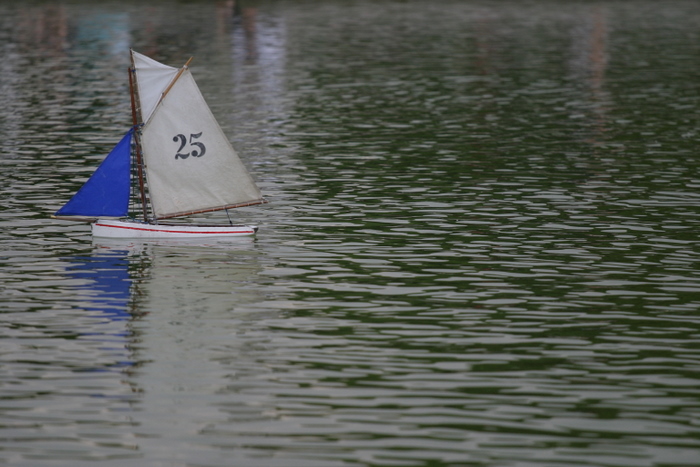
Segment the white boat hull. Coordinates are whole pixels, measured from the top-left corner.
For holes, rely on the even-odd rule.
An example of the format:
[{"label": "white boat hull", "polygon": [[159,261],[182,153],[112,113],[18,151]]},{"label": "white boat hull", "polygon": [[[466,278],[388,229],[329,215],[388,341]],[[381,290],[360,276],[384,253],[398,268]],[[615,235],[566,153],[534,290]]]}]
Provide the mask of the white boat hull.
[{"label": "white boat hull", "polygon": [[174,224],[151,224],[132,221],[99,219],[92,224],[92,236],[106,238],[139,238],[144,239],[151,238],[155,239],[170,238],[214,238],[248,236],[256,234],[257,227],[245,225],[204,225]]}]

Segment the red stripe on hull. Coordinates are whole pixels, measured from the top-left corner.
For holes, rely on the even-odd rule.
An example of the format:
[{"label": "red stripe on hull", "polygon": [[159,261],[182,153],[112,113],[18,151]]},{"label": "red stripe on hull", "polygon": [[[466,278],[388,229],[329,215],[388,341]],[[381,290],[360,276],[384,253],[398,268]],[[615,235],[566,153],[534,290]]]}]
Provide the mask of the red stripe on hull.
[{"label": "red stripe on hull", "polygon": [[192,234],[209,234],[213,235],[220,234],[225,234],[238,233],[243,234],[248,233],[252,234],[256,232],[253,230],[224,231],[188,231],[170,230],[147,228],[134,227],[103,224],[96,223],[93,225],[108,228],[114,228],[130,230],[153,232],[169,233]]}]

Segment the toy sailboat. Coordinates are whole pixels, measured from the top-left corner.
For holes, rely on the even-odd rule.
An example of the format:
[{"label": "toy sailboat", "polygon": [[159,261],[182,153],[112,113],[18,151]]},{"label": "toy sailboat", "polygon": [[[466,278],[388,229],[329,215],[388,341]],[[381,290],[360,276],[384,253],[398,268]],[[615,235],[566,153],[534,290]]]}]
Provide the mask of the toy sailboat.
[{"label": "toy sailboat", "polygon": [[[126,238],[193,238],[253,235],[258,229],[254,226],[228,224],[200,225],[188,223],[165,223],[161,220],[223,210],[240,207],[266,203],[259,190],[221,129],[199,90],[188,68],[191,59],[180,69],[164,65],[131,49],[131,65],[129,73],[133,126],[113,149],[84,185],[53,217],[58,219],[75,220],[92,223],[92,234],[97,237]],[[139,219],[130,214],[130,208],[140,212]]]}]

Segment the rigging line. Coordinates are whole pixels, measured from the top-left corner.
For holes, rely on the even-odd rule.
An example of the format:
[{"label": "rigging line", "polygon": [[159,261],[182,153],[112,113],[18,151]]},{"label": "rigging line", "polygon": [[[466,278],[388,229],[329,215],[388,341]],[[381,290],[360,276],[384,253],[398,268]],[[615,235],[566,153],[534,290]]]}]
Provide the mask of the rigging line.
[{"label": "rigging line", "polygon": [[136,153],[137,176],[142,210],[144,221],[148,222],[148,206],[146,196],[146,191],[144,180],[144,164],[141,143],[141,128],[143,125],[143,120],[141,115],[139,90],[136,81],[136,69],[134,61],[133,48],[130,52],[131,66],[128,71],[129,79],[130,95],[132,114],[132,123],[135,128],[134,133],[134,138]]},{"label": "rigging line", "polygon": [[229,222],[229,223],[232,227],[233,223],[230,217],[228,208],[226,208],[225,211],[227,215]]},{"label": "rigging line", "polygon": [[[130,181],[136,178],[135,171],[136,173],[136,163],[135,144],[133,140],[133,132],[132,134],[132,139],[130,143],[129,153],[130,159],[130,165],[129,174],[130,178],[129,199],[129,205],[127,214],[129,218],[136,209],[135,203],[137,195],[136,185]],[[132,133],[134,130],[132,127]]]}]

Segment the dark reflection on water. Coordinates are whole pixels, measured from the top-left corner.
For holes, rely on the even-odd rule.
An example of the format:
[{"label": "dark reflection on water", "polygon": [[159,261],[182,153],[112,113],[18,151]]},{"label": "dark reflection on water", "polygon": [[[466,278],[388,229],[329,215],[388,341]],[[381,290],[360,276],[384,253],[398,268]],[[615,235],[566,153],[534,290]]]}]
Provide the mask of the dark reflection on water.
[{"label": "dark reflection on water", "polygon": [[[1,134],[0,289],[3,315],[0,384],[0,459],[7,465],[71,465],[84,460],[98,465],[317,466],[343,465],[488,466],[692,466],[698,458],[700,296],[697,135],[698,4],[684,1],[655,2],[409,2],[161,2],[1,4]],[[46,216],[69,197],[130,123],[125,69],[130,46],[174,66],[195,55],[192,68],[212,108],[272,204],[241,211],[240,218],[262,226],[256,238],[230,244],[92,243],[87,228],[48,220]]]}]

